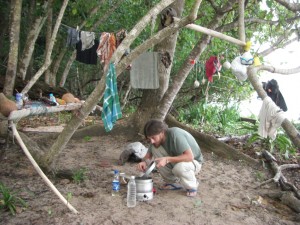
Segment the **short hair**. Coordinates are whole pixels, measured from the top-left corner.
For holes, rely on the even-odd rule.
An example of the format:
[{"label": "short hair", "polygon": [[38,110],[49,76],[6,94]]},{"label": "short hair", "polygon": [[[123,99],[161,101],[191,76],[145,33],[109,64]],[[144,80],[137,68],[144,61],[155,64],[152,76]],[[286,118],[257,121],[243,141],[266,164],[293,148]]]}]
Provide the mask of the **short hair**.
[{"label": "short hair", "polygon": [[156,135],[162,132],[167,130],[168,127],[167,124],[160,120],[155,119],[151,119],[145,124],[144,129],[144,134],[147,139],[150,136]]}]

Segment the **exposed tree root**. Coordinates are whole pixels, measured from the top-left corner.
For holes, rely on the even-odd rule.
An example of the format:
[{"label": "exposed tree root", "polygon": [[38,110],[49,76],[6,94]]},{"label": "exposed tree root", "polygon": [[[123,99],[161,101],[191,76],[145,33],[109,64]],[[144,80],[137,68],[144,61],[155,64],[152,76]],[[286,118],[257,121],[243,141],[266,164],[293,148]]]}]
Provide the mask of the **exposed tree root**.
[{"label": "exposed tree root", "polygon": [[281,188],[282,192],[277,195],[276,198],[279,198],[283,204],[285,204],[297,212],[300,213],[300,191],[293,184],[289,183],[283,174],[282,171],[288,169],[300,169],[300,165],[298,164],[286,164],[279,166],[276,162],[276,160],[272,154],[267,151],[262,151],[262,155],[271,166],[271,168],[275,175],[273,178],[267,180],[256,187],[257,188],[261,187],[267,184],[272,182],[279,183]]}]

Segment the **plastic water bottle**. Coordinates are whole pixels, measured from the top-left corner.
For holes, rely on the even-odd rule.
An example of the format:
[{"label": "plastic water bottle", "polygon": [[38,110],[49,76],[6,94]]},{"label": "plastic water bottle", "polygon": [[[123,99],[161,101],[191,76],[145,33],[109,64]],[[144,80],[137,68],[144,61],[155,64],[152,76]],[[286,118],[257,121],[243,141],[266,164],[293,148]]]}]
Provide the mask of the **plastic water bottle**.
[{"label": "plastic water bottle", "polygon": [[128,187],[127,194],[127,207],[135,207],[136,205],[136,188],[135,177],[133,176],[131,176],[129,182],[127,186]]},{"label": "plastic water bottle", "polygon": [[55,102],[57,106],[58,104],[55,97],[54,97],[53,93],[50,93],[49,96],[50,101],[54,102],[54,104]]},{"label": "plastic water bottle", "polygon": [[16,105],[18,109],[22,109],[23,108],[23,104],[22,93],[16,93]]},{"label": "plastic water bottle", "polygon": [[118,170],[114,170],[114,176],[112,184],[112,196],[117,196],[119,195],[120,187],[119,175],[119,171]]}]

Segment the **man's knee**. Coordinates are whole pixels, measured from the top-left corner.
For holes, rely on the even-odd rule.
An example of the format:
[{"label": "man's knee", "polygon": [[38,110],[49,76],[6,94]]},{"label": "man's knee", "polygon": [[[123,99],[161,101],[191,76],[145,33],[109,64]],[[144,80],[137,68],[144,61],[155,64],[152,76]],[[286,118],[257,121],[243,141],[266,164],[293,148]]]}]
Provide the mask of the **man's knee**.
[{"label": "man's knee", "polygon": [[172,172],[175,176],[180,177],[186,172],[186,169],[184,164],[186,163],[183,162],[179,162],[181,163],[176,163],[173,169],[172,168]]}]

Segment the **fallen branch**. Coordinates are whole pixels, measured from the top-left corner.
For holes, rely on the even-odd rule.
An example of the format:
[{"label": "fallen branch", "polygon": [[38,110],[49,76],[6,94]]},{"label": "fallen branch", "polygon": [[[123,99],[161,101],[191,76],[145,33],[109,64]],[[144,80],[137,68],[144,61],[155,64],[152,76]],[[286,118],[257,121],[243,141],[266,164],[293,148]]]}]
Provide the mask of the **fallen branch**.
[{"label": "fallen branch", "polygon": [[13,132],[13,134],[16,138],[19,144],[23,150],[25,154],[28,158],[32,164],[34,168],[42,178],[45,182],[50,188],[60,199],[73,213],[78,214],[78,212],[62,195],[51,182],[43,172],[33,158],[22,140],[16,128],[16,125],[12,122],[10,122]]},{"label": "fallen branch", "polygon": [[267,180],[256,187],[254,188],[258,188],[272,182],[279,183],[282,191],[285,193],[280,196],[281,201],[288,206],[298,212],[300,212],[300,193],[298,189],[293,184],[289,183],[284,175],[283,175],[282,171],[286,169],[300,169],[300,164],[286,164],[279,166],[278,165],[275,158],[272,154],[267,151],[262,151],[262,155],[271,166],[272,169],[275,175],[273,178]]},{"label": "fallen branch", "polygon": [[284,191],[291,190],[295,193],[296,197],[300,199],[300,197],[299,190],[293,185],[289,183],[283,174],[282,171],[286,169],[300,169],[300,165],[298,164],[286,164],[279,166],[278,165],[274,156],[272,156],[272,154],[267,151],[263,151],[262,154],[262,155],[270,164],[272,169],[275,174],[276,175],[272,178],[262,183],[255,188],[261,187],[273,181],[276,183],[278,183],[279,182],[281,186]]},{"label": "fallen branch", "polygon": [[82,103],[69,103],[71,104],[55,106],[47,107],[43,106],[35,107],[30,107],[32,108],[18,110],[12,111],[7,119],[10,120],[15,121],[13,120],[18,120],[25,117],[34,115],[38,115],[42,114],[59,112],[64,111],[70,111],[79,109],[82,105]]}]

